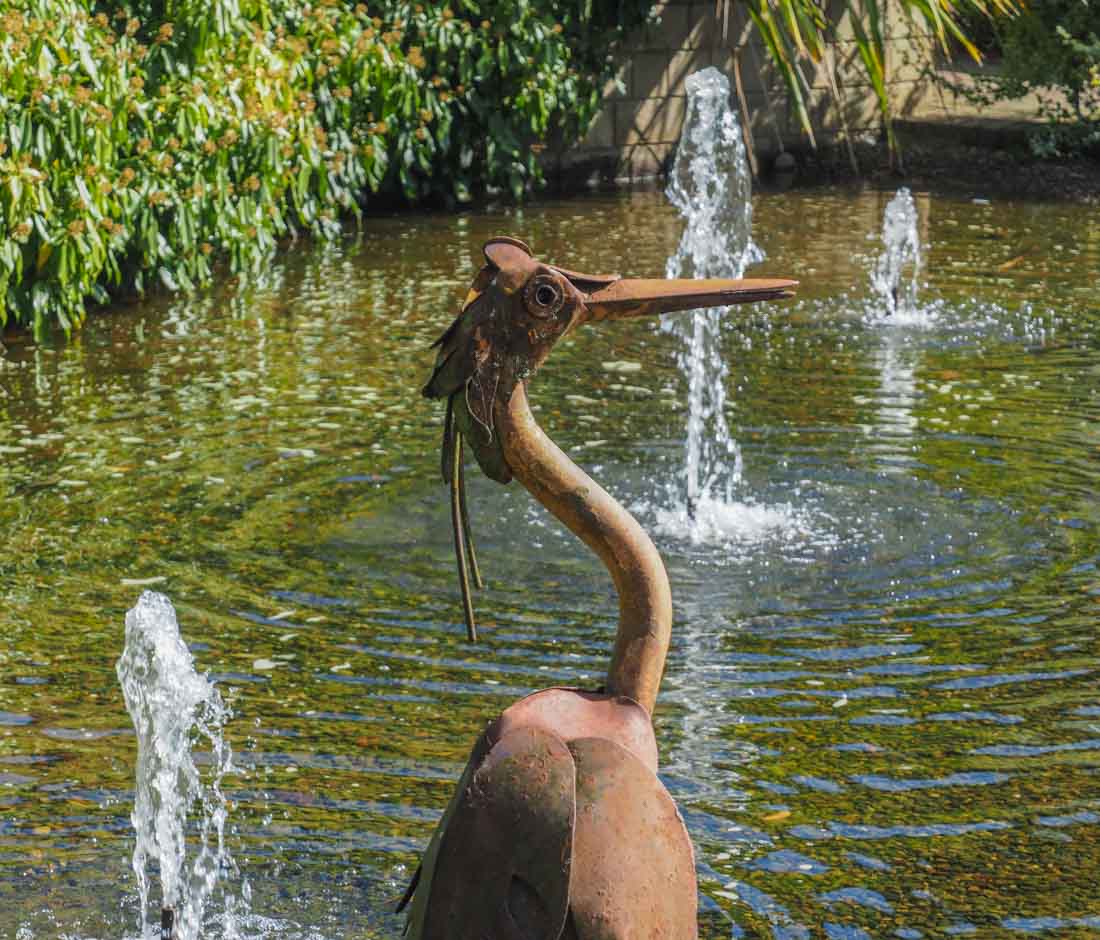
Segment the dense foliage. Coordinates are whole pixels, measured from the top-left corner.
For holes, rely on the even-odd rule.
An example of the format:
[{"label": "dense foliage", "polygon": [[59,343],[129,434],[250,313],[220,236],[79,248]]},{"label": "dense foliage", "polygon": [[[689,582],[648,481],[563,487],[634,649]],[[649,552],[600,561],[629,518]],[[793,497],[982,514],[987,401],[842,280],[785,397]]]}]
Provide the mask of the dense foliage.
[{"label": "dense foliage", "polygon": [[1019,17],[994,23],[994,35],[1001,57],[999,70],[981,80],[982,90],[992,98],[1019,98],[1033,91],[1039,93],[1043,115],[1049,119],[1048,129],[1033,142],[1040,153],[1052,155],[1064,152],[1090,149],[1100,154],[1100,0],[1035,0]]},{"label": "dense foliage", "polygon": [[91,0],[0,0],[0,324],[14,320],[42,330],[53,321],[68,329],[82,319],[87,299],[103,302],[116,292],[141,292],[154,283],[184,289],[209,282],[216,258],[225,258],[234,272],[258,268],[282,238],[300,232],[332,237],[342,217],[358,213],[371,197],[466,200],[489,186],[519,192],[538,176],[538,146],[551,132],[568,136],[583,130],[598,107],[612,41],[643,20],[648,3],[638,0],[596,5],[590,0],[438,0],[357,4],[336,0],[142,0],[96,4]]}]

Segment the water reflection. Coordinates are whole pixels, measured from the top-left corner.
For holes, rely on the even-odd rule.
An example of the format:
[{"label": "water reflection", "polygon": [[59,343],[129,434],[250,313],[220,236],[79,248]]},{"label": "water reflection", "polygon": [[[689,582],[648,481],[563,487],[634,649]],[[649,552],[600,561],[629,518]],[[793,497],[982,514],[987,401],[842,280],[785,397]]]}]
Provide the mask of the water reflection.
[{"label": "water reflection", "polygon": [[[440,414],[415,393],[431,357],[425,348],[454,313],[488,234],[522,232],[540,255],[591,270],[661,271],[681,226],[658,194],[637,193],[485,215],[375,219],[344,246],[290,254],[259,284],[179,301],[163,299],[93,319],[83,334],[48,349],[12,343],[0,372],[0,520],[5,536],[0,614],[0,936],[121,938],[137,919],[128,867],[134,742],[113,674],[125,612],[148,582],[172,597],[199,668],[211,670],[238,718],[226,729],[243,770],[229,785],[237,828],[226,836],[254,891],[251,937],[399,936],[391,908],[485,719],[535,685],[600,682],[617,610],[604,572],[517,489],[471,479],[471,503],[489,588],[479,602],[486,642],[466,645],[435,461]],[[744,447],[747,492],[765,506],[789,504],[807,520],[801,535],[706,547],[663,541],[677,608],[675,645],[657,719],[666,784],[680,803],[697,847],[706,936],[837,937],[1094,930],[1100,860],[1095,620],[1100,593],[1097,325],[1100,222],[1080,209],[921,198],[927,300],[939,306],[933,327],[893,329],[861,322],[866,266],[888,196],[802,193],[758,198],[756,232],[771,261],[753,273],[801,277],[804,299],[781,316],[741,310],[725,337],[731,384],[727,419]],[[576,335],[559,349],[531,393],[546,429],[631,505],[648,500],[679,465],[683,394],[669,338],[636,322]],[[602,365],[627,360],[646,367],[627,377]]]}]

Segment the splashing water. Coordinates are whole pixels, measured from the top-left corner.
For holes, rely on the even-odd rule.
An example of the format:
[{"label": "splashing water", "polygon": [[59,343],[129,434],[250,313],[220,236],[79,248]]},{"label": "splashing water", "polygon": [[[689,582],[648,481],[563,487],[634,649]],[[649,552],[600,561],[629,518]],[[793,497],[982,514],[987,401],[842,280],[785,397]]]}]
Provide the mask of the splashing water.
[{"label": "splashing water", "polygon": [[[174,609],[166,596],[146,590],[126,616],[125,648],[115,667],[137,735],[138,751],[134,805],[131,819],[137,838],[132,860],[140,897],[139,925],[142,937],[148,936],[146,920],[150,899],[148,864],[154,859],[159,867],[162,911],[170,911],[175,940],[198,940],[207,904],[222,874],[237,874],[236,866],[223,840],[228,805],[220,786],[224,775],[234,770],[231,750],[221,731],[230,713],[211,681],[196,672],[191,654],[181,637]],[[234,919],[247,909],[248,888],[246,883],[239,899],[226,890],[225,937],[235,936]],[[196,739],[210,746],[212,770],[205,785],[191,751]],[[192,860],[188,866],[188,820],[194,814],[197,833]]]},{"label": "splashing water", "polygon": [[[729,105],[730,81],[715,68],[707,68],[687,78],[688,106],[683,134],[674,162],[667,196],[688,222],[676,252],[667,260],[666,277],[741,278],[749,265],[763,260],[764,254],[752,239],[751,179],[738,120]],[[725,420],[725,383],[729,372],[721,353],[721,323],[725,308],[713,308],[687,316],[668,316],[662,320],[663,328],[685,340],[678,362],[688,379],[689,410],[685,468],[685,502],[692,515],[702,501],[719,494],[729,499],[742,477],[742,456]]]},{"label": "splashing water", "polygon": [[[899,328],[901,333],[887,329],[883,334],[888,348],[906,344],[903,333],[934,329],[946,340],[953,342],[970,342],[976,337],[998,334],[1037,343],[1047,342],[1059,325],[1059,318],[1050,311],[1037,311],[1027,302],[1012,310],[987,299],[951,300],[929,295],[928,284],[921,284],[926,246],[922,245],[919,228],[920,214],[909,188],[901,187],[886,205],[880,236],[881,251],[870,267],[871,296],[861,305],[861,317],[867,326]],[[883,377],[884,388],[889,396],[907,367],[895,369],[897,348],[886,349]]]},{"label": "splashing water", "polygon": [[909,189],[902,187],[886,206],[881,235],[883,250],[871,272],[871,285],[876,301],[876,309],[879,317],[887,316],[900,321],[907,321],[921,318],[917,300],[918,284],[922,260],[918,224],[919,218],[915,202]]},{"label": "splashing water", "polygon": [[[662,319],[662,329],[682,339],[678,362],[688,381],[688,422],[682,488],[672,487],[671,507],[657,510],[657,531],[696,543],[753,540],[773,531],[798,527],[791,506],[773,507],[734,501],[734,494],[744,478],[741,449],[729,430],[725,415],[728,368],[722,354],[722,320],[728,308],[714,308],[687,315],[671,315]],[[738,119],[730,106],[730,86],[727,77],[713,67],[691,75],[686,81],[688,100],[685,124],[666,195],[687,221],[677,251],[667,260],[666,277],[741,278],[750,265],[764,260],[764,253],[752,239],[751,176]]]}]

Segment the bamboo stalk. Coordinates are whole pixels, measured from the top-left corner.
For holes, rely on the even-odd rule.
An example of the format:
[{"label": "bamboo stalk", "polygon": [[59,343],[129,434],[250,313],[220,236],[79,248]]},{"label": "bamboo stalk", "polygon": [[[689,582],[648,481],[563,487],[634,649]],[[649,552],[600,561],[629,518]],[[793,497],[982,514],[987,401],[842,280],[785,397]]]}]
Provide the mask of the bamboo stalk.
[{"label": "bamboo stalk", "polygon": [[742,133],[751,172],[754,180],[759,180],[759,170],[751,122],[751,117],[748,107],[743,85],[740,62],[740,49],[735,49],[733,54],[735,86],[738,98],[741,115]]}]

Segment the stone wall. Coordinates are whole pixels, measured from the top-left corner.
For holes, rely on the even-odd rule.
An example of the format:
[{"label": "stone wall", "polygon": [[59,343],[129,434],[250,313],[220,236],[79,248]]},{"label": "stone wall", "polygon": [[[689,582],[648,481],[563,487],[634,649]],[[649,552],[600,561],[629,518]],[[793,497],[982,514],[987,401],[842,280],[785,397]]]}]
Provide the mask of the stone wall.
[{"label": "stone wall", "polygon": [[[735,90],[737,73],[750,119],[747,141],[763,166],[780,150],[798,150],[813,146],[789,102],[781,77],[775,72],[740,5],[730,2],[727,20],[717,0],[667,0],[657,8],[658,20],[642,29],[619,55],[623,62],[616,81],[606,88],[604,107],[579,145],[555,155],[551,172],[573,180],[638,179],[662,174],[671,162],[684,118],[686,101],[684,81],[691,73],[712,65],[727,74]],[[854,138],[880,135],[880,121],[874,93],[862,72],[855,43],[844,39],[832,44],[824,61],[806,76],[811,88],[808,103],[817,144],[838,142],[847,134]],[[928,90],[922,74],[931,44],[894,10],[887,23],[889,87],[896,115],[910,113]],[[835,62],[835,83],[830,81],[827,68]],[[842,23],[841,36],[851,33]]]}]

